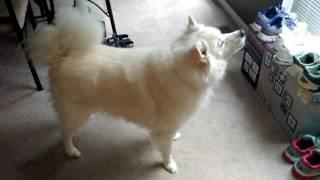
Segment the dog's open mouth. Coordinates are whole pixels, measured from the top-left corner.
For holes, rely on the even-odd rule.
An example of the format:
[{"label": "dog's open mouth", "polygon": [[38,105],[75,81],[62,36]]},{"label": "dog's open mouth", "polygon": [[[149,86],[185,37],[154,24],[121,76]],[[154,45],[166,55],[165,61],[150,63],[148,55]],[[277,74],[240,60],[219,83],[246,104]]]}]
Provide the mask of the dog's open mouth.
[{"label": "dog's open mouth", "polygon": [[245,42],[246,38],[245,35],[241,40],[241,46],[240,44],[239,49],[241,49],[245,46]]},{"label": "dog's open mouth", "polygon": [[245,42],[243,42],[239,47],[239,49],[241,49],[245,46]]}]

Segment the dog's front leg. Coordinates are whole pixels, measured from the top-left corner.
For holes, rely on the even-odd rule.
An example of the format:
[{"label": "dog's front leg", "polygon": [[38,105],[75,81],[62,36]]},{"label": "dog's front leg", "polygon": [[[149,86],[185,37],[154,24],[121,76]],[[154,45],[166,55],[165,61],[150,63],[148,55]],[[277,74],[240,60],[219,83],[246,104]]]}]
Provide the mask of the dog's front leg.
[{"label": "dog's front leg", "polygon": [[171,150],[172,148],[172,142],[174,138],[175,134],[176,133],[153,132],[151,135],[154,142],[157,146],[162,156],[163,164],[165,169],[171,173],[173,174],[177,172],[177,167],[176,163],[173,159]]},{"label": "dog's front leg", "polygon": [[182,136],[180,132],[176,132],[174,137],[174,141],[175,141],[181,138],[181,136]]}]

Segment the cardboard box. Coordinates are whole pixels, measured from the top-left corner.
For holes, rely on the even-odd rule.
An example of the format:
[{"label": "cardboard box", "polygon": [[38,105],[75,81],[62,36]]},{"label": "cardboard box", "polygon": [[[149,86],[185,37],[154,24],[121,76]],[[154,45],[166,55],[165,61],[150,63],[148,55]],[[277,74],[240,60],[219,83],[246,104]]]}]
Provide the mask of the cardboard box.
[{"label": "cardboard box", "polygon": [[261,99],[268,108],[273,114],[290,138],[294,138],[301,134],[307,134],[320,135],[320,92],[306,90],[300,87],[297,83],[297,78],[285,73],[288,66],[280,65],[272,59],[277,50],[266,48],[264,54],[257,89],[257,91]]},{"label": "cardboard box", "polygon": [[248,29],[247,35],[247,39],[246,44],[244,49],[244,53],[242,65],[242,71],[245,76],[252,86],[256,89],[258,82],[260,70],[262,68],[260,68],[262,61],[263,53],[265,48],[273,48],[272,44],[263,42],[259,39],[257,38],[256,33],[250,26]]},{"label": "cardboard box", "polygon": [[242,68],[241,68],[243,73],[247,79],[254,88],[256,88],[259,77],[261,63],[262,61],[262,56],[259,55],[256,51],[254,47],[247,41],[245,47],[243,60],[242,64]]},{"label": "cardboard box", "polygon": [[250,42],[250,43],[255,49],[258,54],[258,55],[262,57],[264,53],[265,47],[272,48],[273,46],[273,44],[272,43],[268,43],[261,41],[258,37],[257,39],[257,34],[249,25],[248,29],[247,34],[246,38],[247,36],[247,41]]}]

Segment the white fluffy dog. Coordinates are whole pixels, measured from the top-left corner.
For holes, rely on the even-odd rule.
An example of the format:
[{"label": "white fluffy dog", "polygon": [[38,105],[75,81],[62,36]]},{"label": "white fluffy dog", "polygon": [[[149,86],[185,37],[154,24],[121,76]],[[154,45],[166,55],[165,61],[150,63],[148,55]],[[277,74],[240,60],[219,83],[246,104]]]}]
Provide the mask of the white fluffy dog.
[{"label": "white fluffy dog", "polygon": [[102,31],[99,24],[89,17],[75,12],[69,12],[62,18],[57,17],[56,26],[48,26],[38,31],[29,41],[30,56],[37,60],[45,60],[49,65],[49,75],[52,99],[62,125],[62,133],[66,154],[72,157],[78,157],[82,154],[73,144],[72,139],[76,131],[85,125],[91,115],[102,111],[116,117],[120,117],[137,124],[150,130],[150,136],[161,152],[164,167],[171,173],[177,172],[177,166],[171,155],[172,141],[179,128],[205,101],[210,91],[210,84],[219,82],[225,72],[227,62],[225,60],[242,47],[244,42],[243,31],[238,31],[228,34],[221,34],[219,30],[198,24],[190,16],[187,30],[174,43],[158,47],[151,47],[124,49],[108,47],[101,44]]}]

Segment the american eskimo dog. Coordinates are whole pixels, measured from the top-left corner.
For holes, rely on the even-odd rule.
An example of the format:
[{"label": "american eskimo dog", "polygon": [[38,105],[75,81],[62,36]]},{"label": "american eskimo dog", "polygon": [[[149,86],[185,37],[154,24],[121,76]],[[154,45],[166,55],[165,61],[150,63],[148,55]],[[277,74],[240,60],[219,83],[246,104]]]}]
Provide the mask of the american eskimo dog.
[{"label": "american eskimo dog", "polygon": [[151,47],[124,49],[108,47],[101,44],[102,31],[97,23],[87,15],[82,15],[73,11],[65,14],[62,19],[58,16],[55,26],[47,26],[39,30],[29,41],[30,56],[38,61],[45,60],[49,66],[49,78],[52,101],[62,125],[62,136],[66,154],[72,157],[78,157],[82,154],[74,145],[72,139],[78,129],[85,125],[91,115],[100,112],[105,112],[115,117],[120,117],[137,124],[149,130],[151,138],[161,153],[165,169],[172,173],[177,172],[177,165],[173,159],[171,151],[172,141],[180,126],[204,103],[210,92],[210,84],[215,84],[222,78],[225,71],[228,58],[242,47],[244,42],[243,31],[238,31],[228,34],[223,34],[217,29],[197,24],[193,18],[189,16],[189,23],[186,31],[177,40],[170,44],[158,47]]}]

